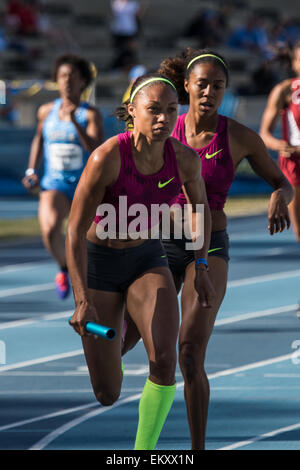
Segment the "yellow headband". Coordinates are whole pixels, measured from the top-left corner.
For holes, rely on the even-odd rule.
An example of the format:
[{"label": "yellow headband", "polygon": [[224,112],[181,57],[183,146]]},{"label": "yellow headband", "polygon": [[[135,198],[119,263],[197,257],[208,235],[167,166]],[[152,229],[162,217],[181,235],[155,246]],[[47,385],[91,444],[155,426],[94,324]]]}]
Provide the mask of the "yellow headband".
[{"label": "yellow headband", "polygon": [[152,82],[158,81],[162,81],[172,86],[175,91],[177,91],[175,87],[172,82],[167,79],[160,77],[154,77],[147,80],[141,84],[135,89],[130,98],[130,105],[133,101],[134,97],[139,90],[146,85]]},{"label": "yellow headband", "polygon": [[228,68],[225,62],[219,57],[213,54],[202,54],[192,59],[187,66],[187,71],[191,65],[197,60],[201,58],[207,57],[211,57],[216,59],[220,61],[226,69]]}]

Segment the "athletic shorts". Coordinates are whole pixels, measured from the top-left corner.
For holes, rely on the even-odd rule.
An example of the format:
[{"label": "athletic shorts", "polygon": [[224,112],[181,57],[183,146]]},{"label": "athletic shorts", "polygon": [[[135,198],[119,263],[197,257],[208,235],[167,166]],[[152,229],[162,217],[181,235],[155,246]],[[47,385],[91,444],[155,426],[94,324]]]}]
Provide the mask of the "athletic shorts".
[{"label": "athletic shorts", "polygon": [[284,156],[279,156],[278,162],[281,170],[288,180],[292,186],[296,186],[300,185],[300,154],[294,154],[290,157],[288,158],[282,157]]},{"label": "athletic shorts", "polygon": [[159,239],[150,239],[136,247],[120,249],[112,248],[97,244],[87,241],[88,263],[88,287],[92,289],[116,292],[123,292],[141,275],[152,268],[161,266],[168,267],[168,263],[166,254],[161,242]]},{"label": "athletic shorts", "polygon": [[[167,254],[169,267],[173,275],[182,282],[184,281],[186,267],[191,263],[195,261],[194,250],[185,250],[185,243],[188,242],[184,239],[173,239],[169,240],[163,240],[163,245]],[[216,256],[222,258],[228,263],[229,261],[229,238],[226,230],[222,230],[213,232],[212,233],[208,256]]]},{"label": "athletic shorts", "polygon": [[75,177],[73,181],[62,180],[50,178],[50,177],[46,175],[42,177],[41,184],[41,189],[44,191],[51,190],[55,190],[61,192],[67,196],[71,202],[72,202],[77,185],[77,184],[79,180]]}]

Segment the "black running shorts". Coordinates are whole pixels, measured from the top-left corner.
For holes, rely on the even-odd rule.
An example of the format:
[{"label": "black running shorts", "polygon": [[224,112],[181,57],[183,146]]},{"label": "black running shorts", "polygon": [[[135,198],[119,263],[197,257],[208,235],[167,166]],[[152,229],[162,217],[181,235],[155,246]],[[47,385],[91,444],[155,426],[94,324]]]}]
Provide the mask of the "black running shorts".
[{"label": "black running shorts", "polygon": [[88,287],[92,289],[117,292],[123,292],[141,275],[152,268],[161,266],[168,267],[168,263],[166,254],[161,242],[159,239],[150,239],[136,247],[120,249],[112,248],[97,244],[87,241],[88,263]]},{"label": "black running shorts", "polygon": [[[186,267],[195,260],[194,251],[192,250],[186,250],[185,245],[188,241],[185,239],[171,239],[162,241],[164,248],[167,254],[169,266],[174,276],[182,282],[184,281]],[[229,258],[229,238],[226,230],[212,232],[208,256],[217,256],[223,258],[228,264]]]}]

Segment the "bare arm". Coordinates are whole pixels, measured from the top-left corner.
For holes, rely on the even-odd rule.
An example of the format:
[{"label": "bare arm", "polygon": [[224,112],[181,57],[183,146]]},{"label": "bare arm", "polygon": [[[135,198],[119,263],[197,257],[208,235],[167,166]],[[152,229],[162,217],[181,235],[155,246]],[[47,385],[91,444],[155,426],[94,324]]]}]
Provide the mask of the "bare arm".
[{"label": "bare arm", "polygon": [[75,126],[78,133],[79,138],[83,147],[90,153],[94,151],[104,140],[103,121],[102,116],[99,111],[95,108],[90,108],[88,111],[88,124],[86,130],[76,121],[75,113],[75,109],[71,109],[70,116],[71,120]]},{"label": "bare arm", "polygon": [[230,146],[233,155],[239,154],[239,162],[243,157],[247,158],[254,172],[268,183],[274,190],[271,195],[269,203],[268,214],[269,223],[268,228],[271,235],[276,232],[281,231],[285,228],[285,224],[289,229],[290,221],[288,211],[288,205],[293,197],[293,189],[281,171],[276,163],[269,154],[260,136],[250,129],[231,120],[230,130],[231,128]]},{"label": "bare arm", "polygon": [[[28,164],[27,168],[30,168],[36,170],[40,163],[42,157],[43,137],[42,133],[43,127],[44,122],[50,111],[52,107],[52,103],[48,103],[43,105],[38,109],[37,116],[38,122],[35,135],[32,141],[30,151]],[[36,174],[29,176],[25,176],[22,181],[23,185],[28,189],[32,189],[34,186],[38,185],[39,180],[37,175]]]},{"label": "bare arm", "polygon": [[74,294],[76,309],[71,321],[72,325],[79,334],[85,334],[84,327],[85,323],[89,320],[95,321],[95,313],[90,306],[87,283],[87,263],[86,234],[95,216],[97,207],[102,201],[107,187],[117,179],[120,168],[120,157],[116,139],[112,138],[96,149],[90,157],[80,179],[76,189],[69,217],[66,239],[66,257]]},{"label": "bare arm", "polygon": [[[211,235],[211,215],[207,199],[205,185],[201,173],[201,161],[196,153],[192,150],[182,145],[181,155],[179,161],[179,169],[183,186],[183,190],[188,202],[191,206],[192,210],[191,230],[193,235],[192,239],[195,245],[195,259],[202,258],[207,259]],[[210,307],[216,294],[207,274],[207,270],[204,264],[200,263],[196,267],[195,288],[198,294],[198,300],[203,307]],[[197,211],[201,203],[204,207],[204,226],[198,226],[199,221]],[[204,227],[204,239],[199,235]]]},{"label": "bare arm", "polygon": [[202,229],[202,227],[197,227],[197,205],[203,204],[204,208],[204,242],[202,247],[195,250],[195,254],[196,258],[207,258],[208,251],[210,243],[211,231],[211,215],[207,199],[205,185],[201,173],[201,161],[195,152],[185,148],[184,156],[182,159],[182,163],[180,167],[183,185],[183,190],[188,202],[191,206],[192,210],[192,220],[191,227],[193,235],[192,241],[195,242],[197,237],[199,237],[199,228]]},{"label": "bare arm", "polygon": [[266,146],[271,149],[279,152],[284,155],[289,156],[294,151],[293,147],[289,145],[286,141],[282,139],[278,139],[273,136],[274,129],[280,115],[281,110],[287,105],[288,101],[288,96],[290,88],[290,80],[287,80],[274,87],[269,96],[265,111],[264,112],[262,118],[260,130],[260,134]]}]

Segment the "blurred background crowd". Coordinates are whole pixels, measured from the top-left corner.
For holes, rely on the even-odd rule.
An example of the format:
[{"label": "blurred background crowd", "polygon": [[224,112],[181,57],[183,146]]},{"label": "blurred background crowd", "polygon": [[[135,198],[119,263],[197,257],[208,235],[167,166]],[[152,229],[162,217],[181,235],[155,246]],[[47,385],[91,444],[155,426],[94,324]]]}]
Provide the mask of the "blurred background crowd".
[{"label": "blurred background crowd", "polygon": [[163,57],[174,54],[186,46],[213,48],[224,54],[231,64],[231,88],[242,95],[258,95],[268,93],[275,83],[291,73],[279,54],[287,46],[300,38],[300,11],[298,1],[215,0],[75,0],[0,0],[0,76],[1,80],[50,79],[50,65],[57,55],[66,52],[82,54],[93,63],[98,71],[96,95],[107,101],[118,101],[129,73],[135,65],[142,64],[148,69],[155,69]]},{"label": "blurred background crowd", "polygon": [[[300,38],[300,13],[299,2],[294,0],[277,1],[273,0],[45,0],[0,0],[0,104],[0,131],[5,128],[5,136],[9,139],[8,126],[20,129],[32,129],[36,123],[36,111],[39,105],[54,98],[55,88],[51,80],[51,66],[57,56],[66,52],[82,55],[94,65],[95,78],[92,98],[102,111],[107,136],[118,130],[111,117],[112,108],[119,105],[130,82],[142,73],[156,69],[163,58],[176,54],[188,46],[199,48],[208,47],[222,54],[230,63],[230,82],[228,92],[231,96],[231,115],[247,125],[257,130],[261,114],[266,102],[267,95],[275,84],[292,74],[285,56],[288,47]],[[6,157],[8,152],[18,153],[12,146],[16,140],[12,134],[12,142],[7,142]],[[31,135],[20,134],[20,139],[27,142],[31,139]],[[2,148],[0,163],[4,157]]]}]

